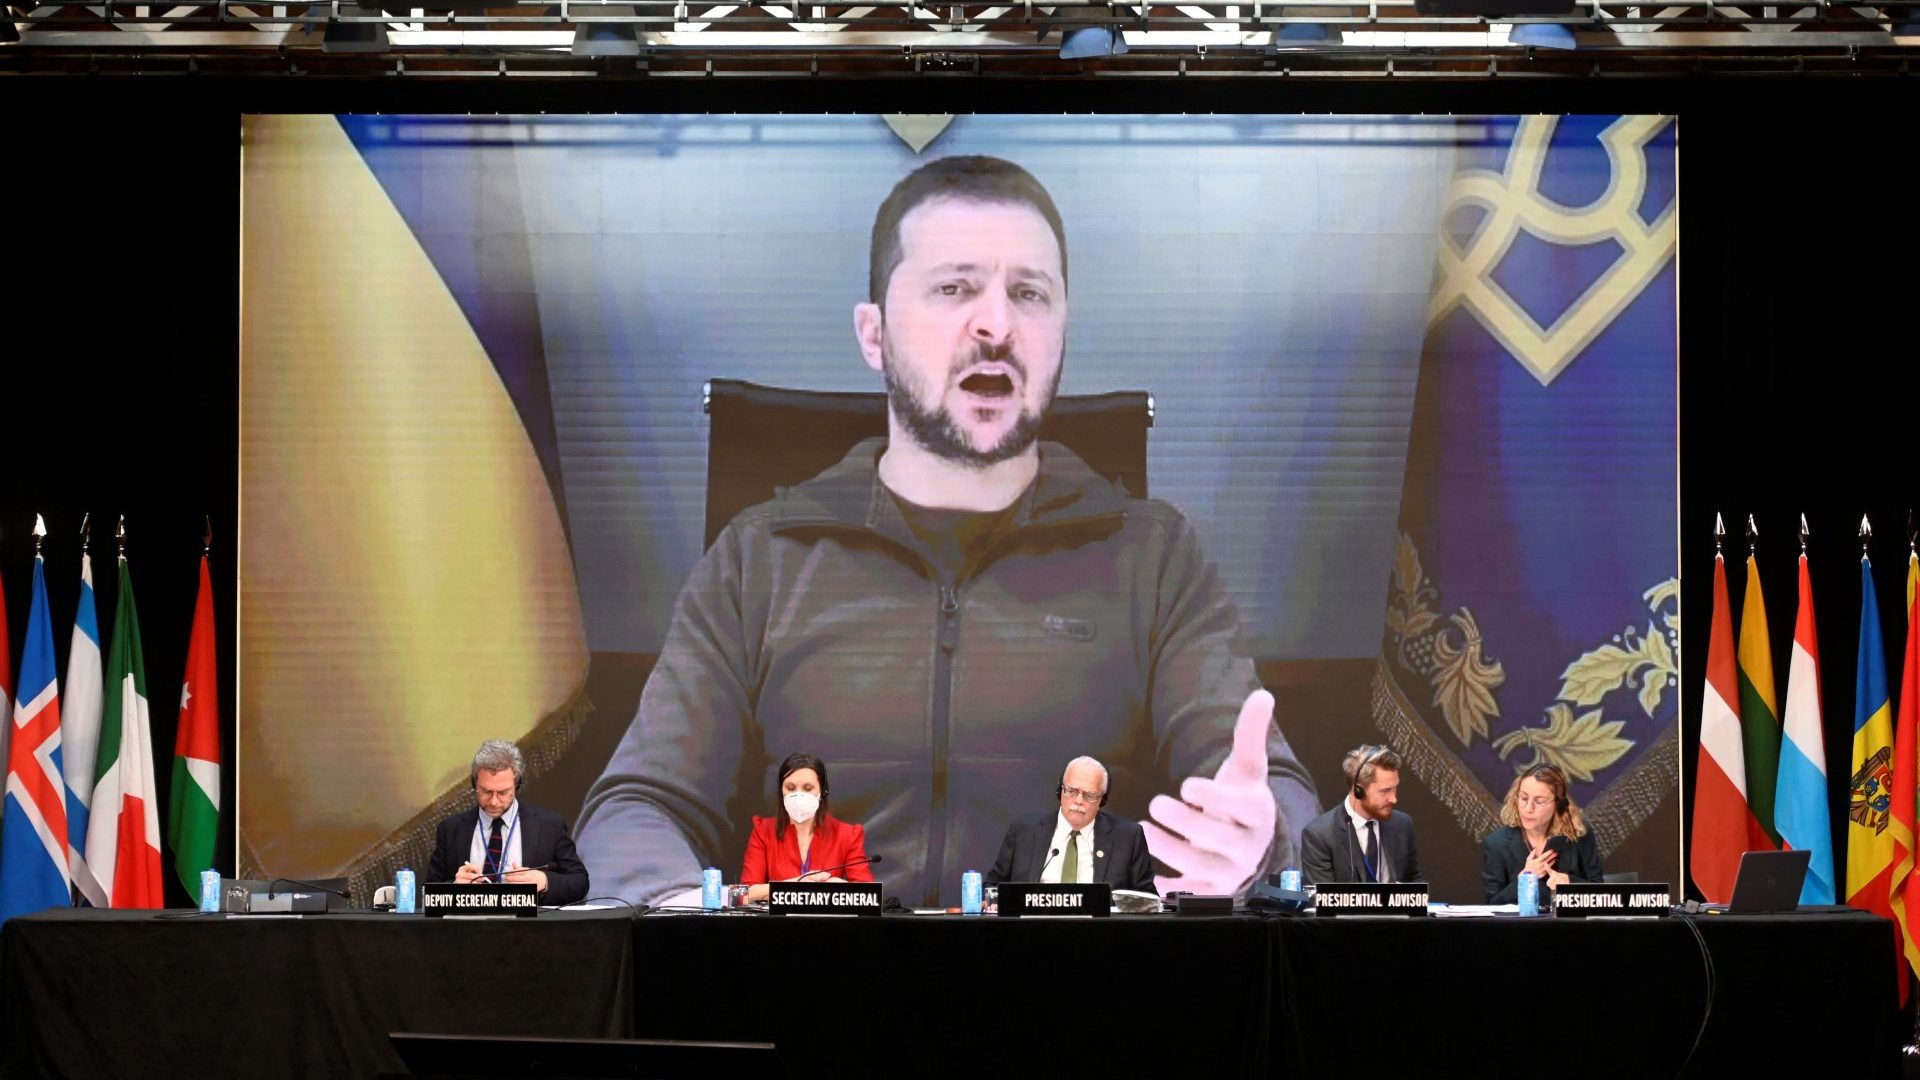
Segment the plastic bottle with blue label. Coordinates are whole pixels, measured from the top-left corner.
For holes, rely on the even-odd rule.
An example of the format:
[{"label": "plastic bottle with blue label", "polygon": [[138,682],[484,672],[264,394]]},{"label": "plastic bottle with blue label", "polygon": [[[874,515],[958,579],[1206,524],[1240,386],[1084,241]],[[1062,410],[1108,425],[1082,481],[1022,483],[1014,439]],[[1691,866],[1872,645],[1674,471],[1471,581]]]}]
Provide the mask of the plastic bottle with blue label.
[{"label": "plastic bottle with blue label", "polygon": [[415,872],[408,868],[401,868],[396,875],[395,898],[395,913],[414,913],[416,909],[417,880]]},{"label": "plastic bottle with blue label", "polygon": [[983,910],[983,878],[979,872],[970,870],[963,873],[962,881],[961,900],[962,914],[979,915]]},{"label": "plastic bottle with blue label", "polygon": [[706,910],[720,910],[722,906],[722,874],[718,868],[708,867],[702,873],[702,907]]},{"label": "plastic bottle with blue label", "polygon": [[1517,891],[1518,913],[1522,916],[1535,916],[1539,914],[1539,889],[1538,878],[1534,873],[1522,871],[1517,878]]},{"label": "plastic bottle with blue label", "polygon": [[1283,891],[1294,892],[1302,891],[1302,878],[1301,871],[1296,868],[1287,868],[1282,871],[1280,877],[1280,886]]},{"label": "plastic bottle with blue label", "polygon": [[220,910],[221,876],[217,870],[211,868],[202,871],[200,876],[199,911],[203,913],[215,913]]}]

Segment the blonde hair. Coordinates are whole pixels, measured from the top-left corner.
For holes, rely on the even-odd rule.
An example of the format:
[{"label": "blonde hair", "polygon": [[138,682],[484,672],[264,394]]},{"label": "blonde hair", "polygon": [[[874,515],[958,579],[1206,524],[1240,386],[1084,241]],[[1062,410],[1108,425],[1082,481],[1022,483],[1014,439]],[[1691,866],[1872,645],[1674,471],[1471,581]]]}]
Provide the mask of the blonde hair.
[{"label": "blonde hair", "polygon": [[1500,810],[1499,819],[1502,824],[1511,827],[1521,827],[1517,804],[1521,783],[1530,779],[1549,787],[1557,801],[1557,809],[1548,827],[1548,834],[1577,839],[1586,835],[1588,826],[1580,809],[1571,799],[1565,777],[1561,769],[1551,764],[1541,764],[1525,770],[1515,777]]}]

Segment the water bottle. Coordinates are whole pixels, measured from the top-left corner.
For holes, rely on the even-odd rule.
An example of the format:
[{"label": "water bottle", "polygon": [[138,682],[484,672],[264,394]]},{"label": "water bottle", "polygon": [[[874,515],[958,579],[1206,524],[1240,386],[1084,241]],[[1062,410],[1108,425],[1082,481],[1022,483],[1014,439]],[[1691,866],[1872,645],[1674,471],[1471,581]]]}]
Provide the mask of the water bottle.
[{"label": "water bottle", "polygon": [[397,872],[395,890],[395,903],[394,912],[399,913],[414,913],[416,909],[416,874],[409,868],[402,868]]},{"label": "water bottle", "polygon": [[1522,916],[1535,916],[1539,914],[1539,889],[1538,878],[1533,872],[1523,872],[1518,875],[1517,886],[1518,913]]},{"label": "water bottle", "polygon": [[200,876],[199,911],[203,913],[216,913],[220,911],[221,888],[221,876],[216,869],[205,869]]},{"label": "water bottle", "polygon": [[1280,886],[1283,891],[1294,892],[1302,891],[1302,875],[1300,870],[1296,868],[1289,868],[1282,871],[1280,877]]},{"label": "water bottle", "polygon": [[706,910],[720,910],[722,906],[722,875],[720,870],[714,867],[708,867],[703,871],[702,882],[702,907]]},{"label": "water bottle", "polygon": [[961,895],[963,914],[972,915],[982,914],[983,908],[983,879],[979,871],[969,871],[963,872]]}]

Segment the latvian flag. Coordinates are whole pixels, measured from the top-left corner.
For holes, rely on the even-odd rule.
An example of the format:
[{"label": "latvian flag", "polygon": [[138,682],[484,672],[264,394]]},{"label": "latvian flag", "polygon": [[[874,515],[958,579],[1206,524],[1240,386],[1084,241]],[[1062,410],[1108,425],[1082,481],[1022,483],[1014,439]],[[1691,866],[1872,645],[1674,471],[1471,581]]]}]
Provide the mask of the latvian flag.
[{"label": "latvian flag", "polygon": [[7,753],[4,819],[0,819],[0,923],[14,916],[72,903],[67,854],[67,824],[60,744],[60,715],[54,654],[42,559],[35,555],[31,605],[19,682],[19,693],[13,709]]}]

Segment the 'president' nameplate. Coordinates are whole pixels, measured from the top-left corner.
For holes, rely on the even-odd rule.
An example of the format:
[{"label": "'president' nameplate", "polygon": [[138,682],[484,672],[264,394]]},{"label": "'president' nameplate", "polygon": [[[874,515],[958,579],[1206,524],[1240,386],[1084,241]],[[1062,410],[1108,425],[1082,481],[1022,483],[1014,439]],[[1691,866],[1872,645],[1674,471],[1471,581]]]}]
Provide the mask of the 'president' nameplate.
[{"label": "'president' nameplate", "polygon": [[776,915],[836,915],[879,916],[883,909],[882,886],[879,882],[817,882],[775,882],[770,885],[769,913]]},{"label": "'president' nameplate", "polygon": [[1330,883],[1317,886],[1314,909],[1320,917],[1359,916],[1393,916],[1424,917],[1428,914],[1429,894],[1425,883],[1397,883],[1377,884],[1355,883]]},{"label": "'president' nameplate", "polygon": [[1007,882],[998,886],[998,915],[1008,917],[1109,917],[1112,909],[1112,890],[1110,885],[1101,883],[1052,884],[1035,882]]},{"label": "'president' nameplate", "polygon": [[422,914],[431,917],[493,916],[534,917],[538,912],[537,886],[531,884],[492,883],[476,884],[428,883],[420,885],[419,907]]},{"label": "'president' nameplate", "polygon": [[1671,912],[1672,898],[1670,885],[1662,883],[1569,883],[1554,889],[1553,910],[1556,917],[1590,917],[1643,918],[1667,917]]}]

